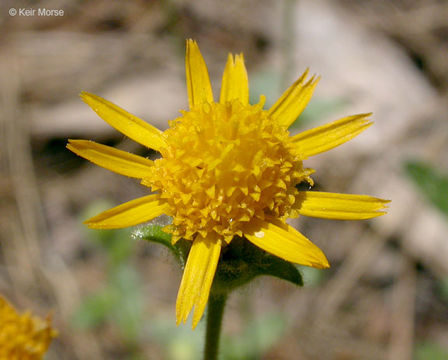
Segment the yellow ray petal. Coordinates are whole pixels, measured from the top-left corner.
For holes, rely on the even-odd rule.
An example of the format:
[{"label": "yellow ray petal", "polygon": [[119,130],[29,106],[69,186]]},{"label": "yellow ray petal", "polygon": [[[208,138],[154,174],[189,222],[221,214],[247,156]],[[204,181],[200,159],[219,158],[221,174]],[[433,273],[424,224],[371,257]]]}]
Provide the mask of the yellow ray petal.
[{"label": "yellow ray petal", "polygon": [[146,176],[150,173],[153,163],[151,160],[111,147],[86,140],[74,140],[70,139],[67,148],[76,154],[92,162],[97,165],[117,173],[134,178],[142,178]]},{"label": "yellow ray petal", "polygon": [[96,95],[85,92],[82,92],[80,96],[83,101],[87,104],[105,121],[110,125],[125,135],[137,142],[147,147],[158,151],[165,146],[165,141],[160,130],[131,114],[114,104]]},{"label": "yellow ray petal", "polygon": [[103,212],[83,222],[90,228],[103,229],[110,229],[123,228],[136,225],[153,219],[158,216],[164,213],[168,210],[168,205],[159,200],[159,195],[149,195],[135,199]]},{"label": "yellow ray petal", "polygon": [[176,313],[177,325],[186,320],[193,306],[195,307],[193,318],[193,329],[196,327],[202,316],[208,300],[211,287],[215,273],[221,249],[221,241],[215,238],[204,238],[198,235],[194,241],[189,254],[182,279],[177,298],[176,307]]},{"label": "yellow ray petal", "polygon": [[330,267],[328,261],[322,251],[302,234],[290,226],[274,219],[264,221],[253,222],[244,234],[246,238],[257,246],[270,253],[288,261],[303,265],[309,266],[321,269]]},{"label": "yellow ray petal", "polygon": [[244,62],[243,54],[237,55],[235,57],[231,54],[229,54],[225,69],[223,74],[220,98],[220,103],[223,104],[234,99],[240,100],[242,104],[247,105],[249,102],[249,90],[248,77]]},{"label": "yellow ray petal", "polygon": [[297,150],[303,157],[303,159],[329,150],[350,140],[359,134],[371,125],[372,123],[368,118],[372,113],[366,113],[345,117],[325,125],[308,130],[298,134],[292,137],[293,142],[297,145]]},{"label": "yellow ray petal", "polygon": [[383,215],[386,213],[384,209],[389,201],[365,195],[342,194],[312,191],[304,191],[300,193],[298,200],[300,207],[298,210],[301,215],[320,218],[346,220],[358,220],[367,219]]},{"label": "yellow ray petal", "polygon": [[196,42],[189,38],[186,43],[186,78],[189,103],[190,109],[201,104],[213,102],[213,95],[207,67]]},{"label": "yellow ray petal", "polygon": [[294,122],[303,111],[312,97],[315,88],[320,78],[313,77],[305,83],[305,80],[308,74],[308,70],[306,70],[302,76],[292,85],[290,86],[269,110],[269,116],[280,124],[287,128]]}]

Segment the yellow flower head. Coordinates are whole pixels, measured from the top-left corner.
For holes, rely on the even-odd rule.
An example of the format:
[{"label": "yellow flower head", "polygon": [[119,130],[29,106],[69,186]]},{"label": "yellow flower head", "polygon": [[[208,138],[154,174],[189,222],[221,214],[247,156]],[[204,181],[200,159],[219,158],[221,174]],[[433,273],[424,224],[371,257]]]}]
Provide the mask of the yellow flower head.
[{"label": "yellow flower head", "polygon": [[309,157],[331,149],[346,142],[371,125],[368,114],[349,116],[290,137],[288,128],[301,113],[311,98],[318,81],[314,76],[307,80],[307,71],[291,86],[269,110],[263,110],[264,97],[255,105],[249,104],[248,78],[242,55],[229,55],[223,76],[219,102],[214,101],[207,68],[196,42],[188,39],[186,54],[186,75],[190,110],[181,112],[180,117],[169,122],[170,127],[164,133],[106,100],[95,95],[83,92],[81,97],[100,117],[125,135],[146,146],[160,152],[161,158],[154,161],[86,140],[69,140],[68,149],[98,165],[120,174],[140,179],[141,183],[157,193],[133,200],[97,215],[86,222],[89,227],[104,229],[121,228],[146,222],[162,214],[170,215],[174,221],[166,230],[172,233],[174,242],[181,238],[191,240],[192,244],[178,294],[176,310],[178,323],[185,321],[194,306],[193,327],[197,325],[204,311],[222,248],[236,235],[244,238],[268,252],[288,261],[318,268],[326,268],[330,265],[321,250],[300,233],[285,222],[287,218],[302,215],[332,219],[367,219],[384,214],[383,209],[387,201],[363,195],[349,195],[310,191],[299,191],[295,186],[304,181],[313,184],[310,176],[315,170],[304,168],[302,161]]},{"label": "yellow flower head", "polygon": [[23,314],[18,314],[14,308],[0,295],[0,360],[35,360],[42,359],[48,348],[52,339],[58,334],[51,326],[51,320],[48,316],[45,320],[32,316],[27,312]]}]

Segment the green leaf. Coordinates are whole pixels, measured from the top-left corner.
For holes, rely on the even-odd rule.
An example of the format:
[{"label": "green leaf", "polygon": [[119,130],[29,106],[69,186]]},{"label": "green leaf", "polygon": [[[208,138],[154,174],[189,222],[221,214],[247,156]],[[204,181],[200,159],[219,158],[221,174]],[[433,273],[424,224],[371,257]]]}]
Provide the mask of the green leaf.
[{"label": "green leaf", "polygon": [[143,226],[139,228],[133,232],[133,236],[143,240],[159,243],[171,249],[173,247],[171,243],[171,235],[167,233],[162,230],[162,226],[158,225],[154,225],[150,224],[152,225]]},{"label": "green leaf", "polygon": [[407,174],[418,187],[424,196],[436,207],[446,215],[448,216],[448,174],[443,174],[439,171],[426,163],[417,161],[408,161],[405,165],[405,169]]},{"label": "green leaf", "polygon": [[289,262],[279,258],[264,251],[254,245],[245,239],[235,236],[231,243],[222,250],[222,256],[219,262],[215,277],[213,284],[213,292],[217,293],[222,292],[229,292],[235,288],[244,285],[256,277],[262,275],[269,275],[291,282],[296,285],[301,286],[303,285],[301,274],[295,266]]},{"label": "green leaf", "polygon": [[171,239],[171,235],[163,231],[163,226],[155,224],[151,224],[149,225],[143,226],[134,231],[132,235],[135,238],[161,244],[168,248],[179,262],[182,268],[184,268],[189,249],[191,244],[185,240],[180,240],[173,246]]},{"label": "green leaf", "polygon": [[303,280],[301,275],[297,268],[291,263],[285,260],[279,258],[273,255],[266,254],[262,260],[258,268],[260,272],[259,276],[260,275],[268,275],[276,277],[290,282],[294,284],[299,286],[303,286]]},{"label": "green leaf", "polygon": [[301,274],[304,281],[304,284],[308,287],[315,287],[321,284],[325,277],[326,272],[322,271],[319,269],[301,265],[297,265],[298,268]]}]

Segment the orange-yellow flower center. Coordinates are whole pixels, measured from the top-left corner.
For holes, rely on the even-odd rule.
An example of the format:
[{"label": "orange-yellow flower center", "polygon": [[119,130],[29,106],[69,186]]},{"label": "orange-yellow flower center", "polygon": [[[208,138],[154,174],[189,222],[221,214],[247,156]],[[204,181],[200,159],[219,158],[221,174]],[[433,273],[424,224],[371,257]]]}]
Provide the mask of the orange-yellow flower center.
[{"label": "orange-yellow flower center", "polygon": [[238,101],[233,101],[225,104],[209,103],[182,113],[183,116],[171,121],[169,129],[164,133],[168,146],[161,150],[162,158],[155,161],[153,171],[142,183],[159,192],[161,199],[170,205],[170,214],[173,218],[172,232],[175,239],[182,237],[191,240],[198,233],[204,236],[215,233],[229,242],[234,235],[242,236],[244,226],[254,218],[263,219],[267,216],[273,216],[277,218],[292,217],[297,215],[293,209],[298,195],[295,185],[304,180],[310,181],[309,176],[311,171],[303,168],[299,155],[295,152],[290,140],[288,131],[270,119],[267,112],[262,109],[263,104],[245,105]]}]

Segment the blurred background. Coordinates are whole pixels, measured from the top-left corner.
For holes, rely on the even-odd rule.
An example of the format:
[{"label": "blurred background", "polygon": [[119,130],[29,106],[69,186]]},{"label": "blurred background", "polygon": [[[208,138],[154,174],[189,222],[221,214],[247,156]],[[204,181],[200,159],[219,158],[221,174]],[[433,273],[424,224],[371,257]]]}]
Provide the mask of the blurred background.
[{"label": "blurred background", "polygon": [[[307,67],[323,77],[306,112],[293,124],[292,133],[313,127],[346,115],[372,111],[375,124],[356,139],[336,149],[306,161],[305,166],[315,168],[316,189],[329,192],[362,193],[393,200],[388,215],[372,220],[355,222],[302,218],[293,224],[324,250],[333,267],[325,271],[301,267],[306,285],[301,289],[278,279],[263,277],[232,294],[225,314],[221,359],[448,359],[448,2],[439,0],[326,0],[198,0],[136,1],[76,0],[4,1],[0,3],[0,291],[21,311],[29,310],[43,317],[50,312],[60,336],[53,342],[46,359],[153,359],[186,360],[201,358],[204,323],[194,333],[188,325],[175,327],[175,301],[182,270],[163,247],[139,240],[130,229],[111,232],[86,230],[81,221],[102,210],[145,194],[147,190],[133,180],[106,171],[64,149],[68,138],[90,139],[145,156],[155,156],[108,126],[77,97],[82,90],[99,94],[162,129],[188,105],[184,75],[184,39],[196,38],[208,65],[216,97],[228,51],[244,53],[249,74],[252,102],[265,93],[268,107]],[[10,9],[62,9],[62,16],[10,16]]]}]

